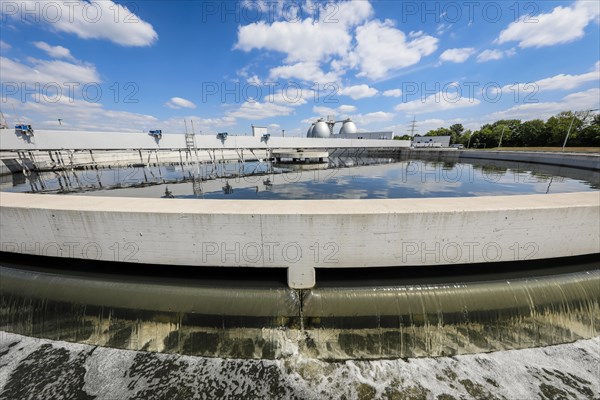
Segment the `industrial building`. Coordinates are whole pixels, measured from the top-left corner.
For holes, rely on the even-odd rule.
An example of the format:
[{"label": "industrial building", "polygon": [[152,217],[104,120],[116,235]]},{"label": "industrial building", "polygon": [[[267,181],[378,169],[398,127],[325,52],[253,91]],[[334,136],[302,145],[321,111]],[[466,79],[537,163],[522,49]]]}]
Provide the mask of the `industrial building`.
[{"label": "industrial building", "polygon": [[[359,132],[354,122],[349,118],[344,120],[336,121],[331,116],[326,119],[320,118],[309,127],[307,134],[307,138],[328,138],[351,139],[391,140],[393,137],[393,131],[363,132]],[[343,123],[338,133],[334,135],[334,127],[336,123]]]},{"label": "industrial building", "polygon": [[449,147],[450,143],[451,136],[415,136],[412,143],[412,147]]}]

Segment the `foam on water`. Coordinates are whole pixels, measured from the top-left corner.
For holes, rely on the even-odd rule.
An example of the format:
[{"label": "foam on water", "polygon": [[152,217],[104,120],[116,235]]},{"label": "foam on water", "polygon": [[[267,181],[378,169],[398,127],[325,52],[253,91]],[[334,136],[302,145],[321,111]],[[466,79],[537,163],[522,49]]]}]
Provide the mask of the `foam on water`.
[{"label": "foam on water", "polygon": [[600,337],[568,344],[533,349],[513,350],[484,354],[434,358],[331,362],[306,358],[297,353],[281,360],[250,360],[209,358],[130,351],[39,339],[2,332],[0,338],[0,399],[45,398],[70,398],[103,400],[164,398],[173,399],[212,398],[302,398],[315,399],[370,398],[455,399],[484,398],[496,399],[558,398],[592,399],[600,397]]}]

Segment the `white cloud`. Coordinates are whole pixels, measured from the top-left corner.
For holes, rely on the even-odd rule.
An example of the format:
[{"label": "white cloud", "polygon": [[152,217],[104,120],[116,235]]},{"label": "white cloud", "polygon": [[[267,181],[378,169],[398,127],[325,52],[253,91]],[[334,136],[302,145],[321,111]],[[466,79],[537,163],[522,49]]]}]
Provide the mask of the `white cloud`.
[{"label": "white cloud", "polygon": [[13,47],[11,45],[1,40],[0,41],[0,51],[4,52],[9,50]]},{"label": "white cloud", "polygon": [[[19,118],[25,122],[33,124],[34,128],[49,129],[82,130],[137,132],[153,129],[160,125],[158,119],[150,115],[140,114],[117,110],[106,110],[101,103],[93,103],[80,99],[76,99],[63,96],[56,100],[47,101],[43,95],[30,97],[26,102],[10,98],[3,100],[3,104],[8,105],[7,109],[13,108],[9,105],[14,105],[19,111]],[[62,125],[57,121],[62,118]]]},{"label": "white cloud", "polygon": [[[324,21],[313,21],[311,17],[300,21],[276,21],[270,24],[262,21],[239,27],[238,32],[238,39],[234,47],[247,52],[256,49],[280,52],[286,54],[286,63],[305,62],[315,62],[322,61],[332,56],[344,56],[351,44],[352,38],[349,32],[350,28],[359,24],[372,15],[373,10],[369,2],[361,1],[344,1],[336,4],[335,23]],[[327,16],[332,13],[325,11]]]},{"label": "white cloud", "polygon": [[514,48],[507,50],[487,49],[481,52],[477,57],[477,62],[481,63],[482,62],[492,61],[495,60],[499,60],[503,58],[512,56],[516,54],[516,51]]},{"label": "white cloud", "polygon": [[272,102],[266,102],[262,103],[257,101],[253,102],[247,101],[242,104],[238,109],[228,112],[229,117],[253,120],[259,120],[279,116],[286,116],[294,113],[294,108]]},{"label": "white cloud", "polygon": [[[332,3],[323,3],[319,5],[320,9],[320,15],[321,19],[318,23],[327,24],[340,24],[347,27],[359,25],[373,15],[374,11],[369,1],[340,1],[335,4],[336,8],[332,9]],[[313,2],[313,7],[320,2]]]},{"label": "white cloud", "polygon": [[234,48],[248,52],[254,49],[275,51],[285,53],[289,62],[309,61],[316,62],[333,55],[341,56],[349,45],[351,40],[350,36],[344,29],[335,29],[323,24],[314,24],[308,19],[298,23],[283,21],[277,21],[270,25],[263,22],[255,23],[240,27],[238,31],[238,41]]},{"label": "white cloud", "polygon": [[364,83],[360,85],[350,86],[339,89],[339,94],[342,95],[348,96],[355,100],[363,98],[367,98],[375,96],[378,92],[377,89],[370,87]]},{"label": "white cloud", "polygon": [[477,56],[477,61],[480,62],[484,62],[494,60],[499,60],[503,58],[504,56],[504,51],[495,49],[489,50],[491,49],[487,49],[483,51]]},{"label": "white cloud", "polygon": [[391,89],[383,92],[383,96],[390,97],[399,97],[403,94],[402,93],[401,89]]},{"label": "white cloud", "polygon": [[463,63],[475,52],[475,48],[455,48],[453,49],[448,49],[443,52],[440,56],[440,61],[445,62]]},{"label": "white cloud", "polygon": [[[329,107],[321,106],[313,106],[312,111],[316,114],[322,117],[330,115],[335,115],[337,114],[337,110]],[[314,119],[311,120],[314,122]]]},{"label": "white cloud", "polygon": [[45,42],[41,41],[36,41],[38,42],[33,42],[34,46],[46,52],[50,57],[57,58],[62,58],[72,60],[76,59],[71,55],[70,50],[62,46],[52,46]]},{"label": "white cloud", "polygon": [[600,89],[595,88],[584,91],[573,93],[566,96],[560,101],[554,102],[544,102],[524,104],[518,105],[505,110],[493,113],[488,116],[488,120],[495,120],[508,118],[528,120],[533,119],[546,119],[563,111],[575,111],[592,109],[596,109],[600,108]]},{"label": "white cloud", "polygon": [[362,127],[370,124],[384,122],[389,121],[393,119],[395,114],[387,112],[381,111],[376,111],[378,112],[373,112],[365,114],[359,114],[352,116],[353,121],[358,125]]},{"label": "white cloud", "polygon": [[[416,133],[423,135],[427,133],[428,131],[442,127],[447,127],[452,124],[447,124],[446,120],[441,119],[437,119],[433,118],[434,119],[428,119],[416,122],[416,125],[418,130]],[[410,128],[410,124],[406,125]]]},{"label": "white cloud", "polygon": [[600,82],[600,72],[597,70],[592,72],[577,75],[561,74],[534,82],[538,86],[540,90],[568,90],[576,88],[588,82]]},{"label": "white cloud", "polygon": [[15,12],[5,13],[15,19],[36,22],[41,21],[49,24],[51,28],[61,32],[72,33],[83,39],[106,39],[123,46],[150,46],[159,38],[151,24],[142,20],[124,5],[117,4],[110,0],[78,0],[67,2],[54,2],[49,7],[45,1],[26,0],[17,2],[11,2],[11,7],[16,7]]},{"label": "white cloud", "polygon": [[310,118],[306,118],[300,121],[303,124],[311,124],[315,122],[318,118],[319,117],[308,117]]},{"label": "white cloud", "polygon": [[307,103],[307,98],[311,98],[311,94],[310,91],[299,88],[293,85],[290,85],[284,89],[284,90],[267,94],[264,98],[264,102],[269,103],[273,103],[288,106],[295,107],[303,105]]},{"label": "white cloud", "polygon": [[447,30],[451,28],[452,25],[448,23],[442,23],[438,25],[436,29],[436,33],[439,35],[443,35]]},{"label": "white cloud", "polygon": [[534,82],[513,84],[502,87],[502,93],[513,93],[518,90],[521,93],[525,94],[535,92],[540,92],[556,90],[571,90],[590,82],[600,82],[600,72],[598,69],[598,63],[596,63],[594,71],[578,75],[562,74],[556,75],[551,77],[538,80]]},{"label": "white cloud", "polygon": [[282,136],[283,133],[282,130],[286,130],[284,133],[285,137],[303,137],[307,134],[300,131],[305,128],[299,129],[301,128],[296,128],[282,127],[281,125],[274,123],[270,123],[272,124],[267,125],[267,129],[268,133],[272,136]]},{"label": "white cloud", "polygon": [[340,113],[347,114],[351,113],[356,111],[357,109],[355,106],[351,105],[342,105],[338,107],[338,110]]},{"label": "white cloud", "polygon": [[[161,120],[151,115],[141,114],[118,110],[107,109],[100,103],[93,103],[78,99],[69,98],[64,96],[57,101],[47,102],[43,96],[36,95],[30,98],[25,103],[17,99],[8,98],[2,101],[2,108],[11,109],[13,104],[19,112],[19,117],[26,123],[31,123],[38,129],[59,129],[58,118],[62,118],[62,125],[60,129],[71,130],[134,132],[146,133],[151,129],[162,129],[164,133],[181,133],[185,132],[184,120],[188,121],[188,129],[190,129],[189,121],[193,120],[196,133],[200,131],[204,133],[221,131],[225,127],[236,125],[236,118],[229,116],[225,116],[218,118],[204,118],[194,115],[172,117],[166,120]],[[6,113],[7,120],[16,119],[17,117]]]},{"label": "white cloud", "polygon": [[383,21],[375,20],[366,23],[356,29],[356,37],[357,45],[355,49],[350,55],[349,60],[352,66],[360,67],[359,77],[367,77],[371,79],[377,79],[385,77],[391,71],[413,65],[419,62],[423,56],[431,55],[437,48],[438,39],[425,35],[416,35],[409,41],[403,32],[395,28],[390,20]]},{"label": "white cloud", "polygon": [[188,121],[188,129],[191,129],[189,121],[193,121],[195,133],[204,134],[222,132],[223,128],[235,125],[236,119],[232,117],[226,116],[218,118],[205,118],[195,115],[190,115],[182,117],[173,117],[155,124],[156,128],[159,128],[168,133],[179,133],[185,131],[185,125],[184,121]]},{"label": "white cloud", "polygon": [[419,99],[397,105],[395,108],[396,111],[402,111],[408,114],[415,114],[428,113],[453,109],[476,106],[480,104],[480,100],[463,96],[456,92],[451,93],[447,92],[438,92],[423,99]]},{"label": "white cloud", "polygon": [[165,106],[172,109],[179,109],[184,108],[195,109],[196,105],[192,102],[186,99],[178,97],[174,97],[169,100],[169,101],[165,103]]},{"label": "white cloud", "polygon": [[292,65],[285,65],[277,67],[271,69],[269,75],[271,79],[275,80],[280,79],[284,79],[288,80],[293,79],[299,79],[306,82],[314,82],[322,84],[333,82],[337,82],[339,78],[336,74],[331,72],[327,73],[324,73],[317,62],[300,62]]},{"label": "white cloud", "polygon": [[[349,116],[358,109],[354,106],[350,105],[342,105],[334,109],[333,108],[322,106],[313,106],[312,111],[319,116],[323,117],[331,115],[336,116],[336,118],[341,117],[339,116],[345,117]],[[313,122],[316,118],[309,119]]]},{"label": "white cloud", "polygon": [[23,102],[28,104],[28,110],[43,110],[43,108],[49,105],[54,105],[58,108],[69,109],[83,108],[90,109],[98,109],[102,108],[102,104],[98,102],[93,102],[78,98],[67,96],[69,95],[57,96],[50,96],[44,93],[35,93],[28,96],[30,97]]},{"label": "white cloud", "polygon": [[600,2],[584,0],[576,1],[571,7],[556,6],[550,13],[543,13],[536,16],[532,16],[526,15],[513,22],[505,29],[500,34],[497,40],[499,44],[515,41],[519,42],[519,47],[523,48],[536,47],[536,48],[558,44],[568,43],[582,38],[585,34],[584,29],[593,20],[597,20],[600,15]]},{"label": "white cloud", "polygon": [[254,50],[277,52],[285,56],[283,65],[270,69],[270,79],[299,79],[306,82],[340,82],[340,78],[350,69],[358,70],[357,76],[377,79],[385,77],[389,72],[418,63],[422,57],[429,55],[437,49],[438,39],[424,34],[422,31],[411,32],[408,37],[400,30],[395,28],[391,20],[370,19],[374,12],[369,1],[343,1],[319,4],[306,1],[304,6],[317,7],[322,11],[319,15],[323,17],[330,16],[334,20],[315,21],[312,17],[293,21],[282,19],[276,6],[275,15],[276,21],[269,23],[262,21],[238,27],[237,41],[233,48],[247,52]]},{"label": "white cloud", "polygon": [[256,74],[246,79],[246,82],[250,84],[259,86],[262,85],[262,82],[259,77]]},{"label": "white cloud", "polygon": [[4,57],[0,57],[0,71],[3,82],[10,82],[45,85],[48,84],[57,84],[62,87],[66,87],[72,83],[78,83],[80,90],[82,85],[100,82],[100,78],[94,66],[87,64],[75,64],[64,61],[54,60],[50,61],[34,59],[30,59],[31,66],[23,64],[13,60]]}]

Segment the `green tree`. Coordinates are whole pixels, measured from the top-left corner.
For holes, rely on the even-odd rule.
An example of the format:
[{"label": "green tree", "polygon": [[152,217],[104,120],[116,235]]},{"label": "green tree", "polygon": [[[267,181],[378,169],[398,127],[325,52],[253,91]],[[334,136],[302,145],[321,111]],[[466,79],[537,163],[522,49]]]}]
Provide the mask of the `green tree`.
[{"label": "green tree", "polygon": [[410,140],[412,139],[410,135],[404,134],[406,135],[399,136],[397,135],[392,138],[395,140]]},{"label": "green tree", "polygon": [[495,126],[492,124],[486,124],[480,128],[480,130],[474,132],[471,141],[471,147],[480,148],[488,148],[497,147],[499,143],[502,129],[501,127]]},{"label": "green tree", "polygon": [[583,122],[576,114],[570,111],[566,111],[559,114],[548,119],[545,125],[548,142],[547,144],[542,144],[540,145],[561,146],[563,143],[569,129],[571,127],[568,144],[573,145],[579,145],[579,132],[582,128]]},{"label": "green tree", "polygon": [[538,119],[526,121],[521,124],[518,129],[517,133],[520,139],[521,145],[526,147],[533,146],[541,146],[549,142],[548,136],[544,121]]},{"label": "green tree", "polygon": [[501,142],[502,147],[507,147],[522,146],[522,139],[519,134],[519,129],[522,121],[514,119],[516,120],[500,120],[493,124],[496,130],[499,130],[502,143]]},{"label": "green tree", "polygon": [[584,121],[583,127],[579,134],[580,146],[600,146],[600,114],[596,114],[591,118],[591,122],[587,123],[587,117]]},{"label": "green tree", "polygon": [[437,129],[428,131],[424,136],[449,136],[451,135],[451,131],[447,128],[442,127]]},{"label": "green tree", "polygon": [[466,130],[460,135],[455,143],[458,144],[463,144],[465,147],[466,148],[469,143],[469,139],[472,134],[472,131],[470,130]]},{"label": "green tree", "polygon": [[454,124],[450,126],[449,130],[451,131],[458,136],[462,135],[463,131],[464,133],[464,128],[462,124]]},{"label": "green tree", "polygon": [[569,146],[600,146],[600,114],[589,115],[589,112],[578,112],[565,111],[544,121],[537,119],[523,122],[517,119],[505,119],[483,125],[480,129],[473,132],[469,130],[465,131],[463,124],[453,124],[448,128],[442,127],[428,131],[424,136],[451,136],[450,143],[468,145],[470,140],[470,148],[493,148],[498,146],[502,136],[502,147],[562,146],[565,136],[573,122],[568,142]]},{"label": "green tree", "polygon": [[455,124],[448,128],[442,127],[434,130],[430,130],[425,136],[450,136],[450,144],[458,143],[462,132],[465,128],[460,124]]}]

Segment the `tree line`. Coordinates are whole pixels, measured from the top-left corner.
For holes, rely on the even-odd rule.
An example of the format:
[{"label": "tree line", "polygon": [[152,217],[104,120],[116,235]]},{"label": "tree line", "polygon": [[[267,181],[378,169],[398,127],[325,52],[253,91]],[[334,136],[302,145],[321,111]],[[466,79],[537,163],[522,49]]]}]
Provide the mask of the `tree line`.
[{"label": "tree line", "polygon": [[[515,119],[500,120],[490,124],[485,124],[477,131],[465,130],[462,124],[454,124],[447,128],[443,127],[429,131],[423,136],[451,136],[450,144],[462,144],[466,147],[475,148],[511,147],[562,146],[568,131],[570,130],[567,145],[572,147],[579,146],[600,146],[600,114],[590,114],[590,112],[578,112],[566,111],[558,114],[545,121],[538,119],[526,121]],[[393,137],[399,140],[412,140],[409,135]]]}]

